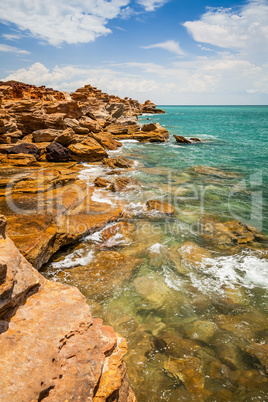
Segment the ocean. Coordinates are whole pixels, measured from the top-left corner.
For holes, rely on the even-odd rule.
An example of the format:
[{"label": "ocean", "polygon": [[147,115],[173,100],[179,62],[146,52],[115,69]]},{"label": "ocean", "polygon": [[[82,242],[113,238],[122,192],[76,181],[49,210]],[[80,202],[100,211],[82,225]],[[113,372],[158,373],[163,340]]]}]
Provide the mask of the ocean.
[{"label": "ocean", "polygon": [[[128,205],[126,216],[135,228],[134,233],[125,239],[118,236],[116,243],[101,247],[101,231],[88,236],[78,244],[58,253],[45,268],[45,277],[77,286],[86,297],[94,315],[101,318],[128,340],[129,352],[125,359],[131,384],[139,402],[176,401],[266,401],[268,397],[268,381],[264,371],[267,359],[268,317],[268,255],[266,246],[241,247],[237,244],[223,244],[217,237],[208,242],[202,228],[203,219],[220,223],[235,220],[254,227],[268,236],[268,106],[161,106],[167,113],[139,116],[139,124],[158,123],[170,132],[170,142],[162,144],[142,144],[132,140],[125,140],[120,150],[110,152],[111,156],[125,156],[136,161],[135,170],[122,174],[136,180],[140,185],[114,195],[108,191],[94,190],[93,200],[112,204],[121,203]],[[94,271],[94,258],[111,251],[126,257],[125,274],[122,278],[115,269],[114,275]],[[158,214],[144,214],[144,204],[151,199],[164,200],[175,207],[175,215],[166,217]],[[81,178],[91,184],[96,176],[110,177],[106,167],[85,164],[81,170]],[[173,135],[201,139],[188,145],[176,143]],[[127,266],[133,260],[140,262],[127,274]],[[93,290],[90,276],[96,275]]]}]

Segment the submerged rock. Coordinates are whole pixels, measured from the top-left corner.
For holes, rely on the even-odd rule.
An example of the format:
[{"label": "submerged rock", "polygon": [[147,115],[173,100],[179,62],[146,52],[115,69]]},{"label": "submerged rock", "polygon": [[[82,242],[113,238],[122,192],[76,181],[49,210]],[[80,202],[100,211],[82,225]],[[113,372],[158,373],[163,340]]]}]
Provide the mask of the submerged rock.
[{"label": "submerged rock", "polygon": [[194,172],[197,174],[212,176],[218,177],[220,178],[224,178],[228,179],[237,178],[239,177],[239,175],[235,173],[227,171],[212,167],[206,166],[194,166]]},{"label": "submerged rock", "polygon": [[174,207],[166,202],[161,201],[157,200],[150,200],[146,202],[147,211],[154,211],[154,210],[167,215],[173,215],[175,211]]},{"label": "submerged rock", "polygon": [[103,177],[98,177],[94,180],[94,184],[96,187],[100,187],[103,188],[107,187],[111,185],[111,181]]},{"label": "submerged rock", "polygon": [[201,222],[202,231],[201,235],[209,244],[213,244],[214,247],[218,247],[220,248],[225,247],[236,246],[240,247],[249,246],[253,246],[257,247],[264,243],[267,243],[268,239],[257,229],[253,227],[235,220],[222,223],[222,222],[205,219]]},{"label": "submerged rock", "polygon": [[209,395],[209,392],[205,390],[204,385],[204,378],[202,370],[202,363],[198,358],[191,356],[192,357],[187,357],[180,359],[169,358],[169,359],[164,365],[165,370],[167,371],[168,375],[170,375],[176,379],[182,381],[188,391],[195,395],[204,397]]},{"label": "submerged rock", "polygon": [[210,258],[211,258],[211,254],[208,250],[203,248],[192,242],[188,241],[187,241],[178,249],[178,253],[184,262],[192,264],[198,266],[202,263],[203,259]]}]

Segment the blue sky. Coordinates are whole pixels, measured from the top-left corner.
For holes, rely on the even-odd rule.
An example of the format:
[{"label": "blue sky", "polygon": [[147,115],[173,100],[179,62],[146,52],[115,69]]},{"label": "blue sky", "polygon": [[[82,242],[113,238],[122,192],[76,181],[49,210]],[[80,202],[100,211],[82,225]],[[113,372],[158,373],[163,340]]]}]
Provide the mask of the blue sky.
[{"label": "blue sky", "polygon": [[109,93],[123,97],[127,96],[143,101],[150,99],[158,104],[268,104],[268,0],[235,1],[223,0],[79,0],[1,0],[0,9],[0,79],[7,80],[12,79],[37,85],[43,85],[70,92],[86,84],[92,84]]}]

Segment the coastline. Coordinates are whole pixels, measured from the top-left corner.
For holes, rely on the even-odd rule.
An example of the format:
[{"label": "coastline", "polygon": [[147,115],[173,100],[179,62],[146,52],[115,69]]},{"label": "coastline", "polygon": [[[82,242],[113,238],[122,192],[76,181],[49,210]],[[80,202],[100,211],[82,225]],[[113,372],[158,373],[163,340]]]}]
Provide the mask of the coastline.
[{"label": "coastline", "polygon": [[[105,276],[109,273],[105,270],[107,264],[111,272],[125,273],[113,285],[115,289],[125,280],[131,276],[133,271],[139,266],[140,261],[134,253],[131,257],[128,249],[125,253],[120,250],[113,251],[113,247],[117,247],[117,235],[127,243],[132,241],[133,223],[133,212],[128,209],[125,201],[118,202],[118,196],[114,203],[101,202],[102,190],[104,201],[107,197],[107,191],[100,188],[108,189],[112,197],[127,187],[139,187],[141,183],[129,180],[129,174],[135,167],[131,161],[121,156],[114,158],[112,154],[108,159],[102,148],[91,142],[90,146],[86,153],[77,146],[69,145],[70,154],[82,162],[84,158],[101,158],[100,162],[94,162],[96,167],[102,166],[106,169],[104,177],[105,181],[99,180],[89,187],[80,176],[80,166],[76,166],[75,162],[39,162],[25,156],[20,159],[15,159],[15,164],[10,167],[14,160],[6,155],[2,159],[6,165],[6,170],[13,175],[21,172],[21,166],[16,171],[16,164],[27,159],[27,167],[23,168],[26,175],[17,177],[8,190],[12,189],[12,199],[15,203],[16,207],[24,205],[27,209],[34,210],[33,198],[38,194],[38,210],[22,219],[18,222],[15,214],[9,217],[8,233],[30,262],[31,261],[39,269],[57,251],[63,246],[69,245],[95,232],[100,232],[101,240],[105,245],[91,265],[89,260],[88,264],[91,270],[94,264],[102,268]],[[91,127],[94,121],[94,130],[98,129],[96,124],[102,122],[101,137],[92,134],[93,138],[100,144],[107,146],[115,152],[119,144],[113,141],[140,139],[140,142],[168,141],[166,130],[154,124],[149,123],[149,128],[140,129],[131,116],[121,124],[110,123],[106,126],[103,109],[97,110],[95,102],[94,110],[98,118],[90,122]],[[262,247],[260,241],[266,241],[257,230],[241,225],[238,221],[229,225],[215,221],[204,221],[206,231],[204,239],[210,247],[217,247],[221,243],[234,248],[233,252],[248,247],[257,248]],[[155,278],[147,283],[146,277],[141,275],[136,278],[135,286],[156,311],[163,308],[162,303],[168,303],[169,294],[170,290]],[[180,262],[188,259],[191,263],[194,255],[198,263],[204,258],[211,258],[206,249],[198,247],[192,243],[190,248],[192,251],[183,254],[183,244],[179,260],[170,247],[162,249],[160,242],[155,257],[153,248],[152,260],[157,259],[159,255],[168,261],[173,261],[180,275],[187,276],[187,268]],[[151,199],[154,202],[141,204],[140,213],[150,224],[157,220],[172,221],[174,214],[174,208],[168,202]],[[214,324],[209,326],[207,321],[194,319],[193,326],[198,321],[200,332],[198,341],[190,345],[198,354],[202,342],[207,343],[208,336],[212,338],[217,332]],[[192,392],[204,398],[209,395],[204,385],[203,374],[198,379],[197,392],[190,381],[194,373],[188,372],[187,379],[183,381],[189,396]],[[186,374],[189,368],[187,364],[182,375],[178,365],[173,365],[175,356],[172,352],[163,363],[166,372],[172,377],[179,379]],[[217,176],[228,179],[228,172],[217,169],[211,170],[207,167],[199,167],[199,171],[190,174],[202,175],[209,178]],[[162,322],[158,321],[158,329],[152,328],[152,335],[164,344],[169,345],[168,340],[160,334],[163,329]],[[193,363],[201,374],[201,359],[199,355],[194,354],[194,356],[179,364]],[[229,291],[229,308],[237,310],[240,302]],[[127,377],[124,370],[117,382],[117,388],[110,390],[110,394],[125,387],[123,379]],[[86,91],[81,90],[74,96],[82,102],[82,110],[86,110],[88,101],[82,101]],[[47,390],[52,387],[47,399],[57,391],[58,383],[49,387],[47,383],[42,388]],[[256,344],[251,356],[258,355],[262,365],[266,364]],[[108,111],[116,114],[122,112],[122,107],[117,108],[119,102],[113,102],[117,104]],[[105,294],[107,288],[105,283],[98,283],[98,288],[94,291],[98,294],[101,288]],[[80,134],[71,133],[71,137],[84,135],[79,124],[75,128]],[[50,112],[67,106],[63,103],[54,107],[50,105]],[[131,389],[129,393],[121,397],[123,401],[130,396],[134,398]],[[91,287],[94,288],[94,281],[100,273],[97,269],[96,278],[92,277]],[[69,140],[70,132],[65,133],[63,141]],[[156,235],[152,244],[149,243],[143,246],[156,246]],[[106,386],[106,396],[101,395],[98,400],[105,400],[108,396]],[[75,107],[71,102],[68,107],[72,106],[69,110],[74,114]],[[52,140],[59,139],[63,135],[62,131]],[[98,187],[98,197],[94,199],[94,191]],[[111,136],[103,128],[110,127]],[[50,145],[40,146],[41,152]],[[110,102],[110,98],[105,95],[105,103]],[[41,236],[34,238],[33,234],[39,234],[41,229]],[[116,339],[114,345],[124,342]],[[96,179],[94,175],[90,180],[91,184]],[[147,336],[146,341],[146,349],[150,340]],[[202,335],[205,326],[208,333]],[[3,182],[4,189],[9,180]],[[148,290],[155,287],[153,294]],[[2,149],[12,148],[10,144]],[[57,303],[57,298],[49,309]],[[48,133],[34,134],[42,136]],[[140,236],[143,232],[138,232],[136,236]],[[186,339],[191,339],[191,335],[187,335]],[[125,346],[123,351],[120,356],[126,352]],[[108,282],[113,279],[107,276]],[[117,368],[122,364],[120,359]],[[221,324],[217,321],[217,329]],[[22,236],[17,236],[20,230]],[[78,265],[78,275],[81,270]],[[57,134],[50,130],[50,134]],[[81,283],[85,280],[81,276]],[[16,320],[16,313],[12,320]],[[40,157],[44,158],[45,152]],[[103,102],[103,94],[100,101]],[[5,196],[11,194],[5,192]],[[145,307],[150,311],[151,307]],[[192,328],[188,328],[189,334]],[[185,335],[182,338],[185,343]],[[128,114],[132,112],[127,109]],[[88,114],[93,112],[87,110]],[[169,190],[172,191],[172,184]],[[29,300],[33,300],[30,295]],[[217,240],[213,240],[215,236]]]}]

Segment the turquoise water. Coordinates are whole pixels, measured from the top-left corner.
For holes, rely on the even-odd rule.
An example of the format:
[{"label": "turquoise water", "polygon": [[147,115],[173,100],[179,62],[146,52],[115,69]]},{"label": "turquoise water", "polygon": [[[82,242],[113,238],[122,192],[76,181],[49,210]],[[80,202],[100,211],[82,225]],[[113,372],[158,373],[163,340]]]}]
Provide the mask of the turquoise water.
[{"label": "turquoise water", "polygon": [[[140,123],[157,122],[169,130],[171,139],[169,143],[161,146],[157,145],[144,148],[147,157],[146,166],[160,166],[176,169],[182,169],[195,165],[206,165],[241,173],[246,182],[240,185],[252,193],[252,197],[255,197],[257,192],[262,192],[261,198],[262,206],[253,203],[252,207],[260,209],[256,212],[262,215],[258,220],[251,223],[268,233],[268,227],[268,110],[268,106],[158,106],[166,110],[165,114],[150,116],[143,116],[139,118]],[[205,142],[193,146],[177,145],[172,135],[183,135],[187,138],[196,137]],[[137,149],[133,144],[132,149]],[[247,205],[245,211],[249,210]]]},{"label": "turquoise water", "polygon": [[[233,402],[268,401],[267,364],[265,369],[266,349],[268,330],[268,261],[267,248],[261,244],[251,248],[206,242],[198,224],[204,218],[224,222],[234,219],[254,226],[268,234],[267,210],[268,164],[267,156],[268,106],[205,107],[159,106],[167,111],[162,115],[142,115],[139,119],[140,124],[156,122],[170,131],[170,141],[164,144],[143,144],[130,140],[123,141],[122,149],[111,152],[111,156],[125,156],[136,161],[135,169],[111,175],[109,169],[99,165],[86,165],[81,168],[81,178],[91,186],[97,175],[112,180],[121,175],[136,179],[140,184],[119,193],[95,189],[93,200],[114,205],[123,202],[126,208],[124,217],[135,229],[125,239],[119,236],[109,243],[102,240],[102,231],[87,236],[80,243],[58,253],[44,270],[47,278],[77,286],[85,296],[94,315],[101,318],[128,340],[129,351],[125,359],[131,384],[139,402],[180,401]],[[151,199],[166,201],[175,207],[174,216],[145,213],[145,202]],[[199,138],[201,142],[188,145],[176,144],[173,134]],[[221,169],[209,175],[206,166]]]}]

